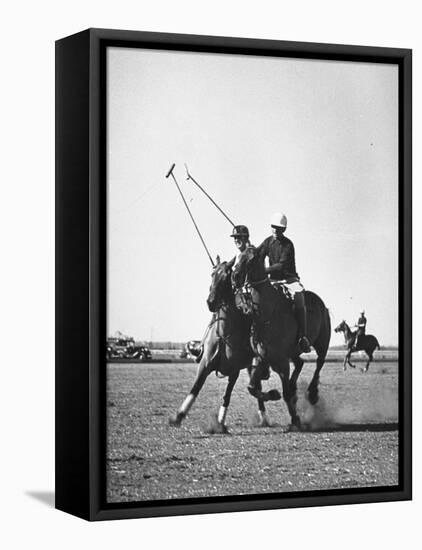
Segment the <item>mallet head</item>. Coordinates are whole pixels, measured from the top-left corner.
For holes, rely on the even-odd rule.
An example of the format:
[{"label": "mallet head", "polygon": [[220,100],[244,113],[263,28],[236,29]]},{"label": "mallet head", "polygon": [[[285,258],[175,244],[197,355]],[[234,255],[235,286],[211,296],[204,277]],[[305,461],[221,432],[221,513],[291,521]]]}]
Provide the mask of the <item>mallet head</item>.
[{"label": "mallet head", "polygon": [[175,167],[175,163],[173,163],[168,172],[166,175],[166,178],[168,178],[172,173]]}]

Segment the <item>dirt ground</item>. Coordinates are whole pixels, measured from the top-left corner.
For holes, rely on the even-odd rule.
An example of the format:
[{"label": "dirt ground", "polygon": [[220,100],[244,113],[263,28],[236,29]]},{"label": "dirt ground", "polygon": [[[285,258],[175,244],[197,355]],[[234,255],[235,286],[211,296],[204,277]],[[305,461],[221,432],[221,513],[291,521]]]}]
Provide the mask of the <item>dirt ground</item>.
[{"label": "dirt ground", "polygon": [[[378,363],[371,364],[370,370],[364,375],[358,369],[344,372],[340,363],[327,363],[321,372],[320,401],[316,407],[311,407],[303,395],[315,367],[306,364],[300,377],[298,407],[303,421],[309,425],[309,431],[297,433],[287,432],[289,419],[284,401],[269,403],[267,409],[272,426],[264,428],[257,426],[257,402],[247,392],[247,375],[243,370],[234,390],[227,420],[230,435],[209,434],[228,380],[210,376],[186,420],[180,428],[169,427],[168,419],[179,407],[192,385],[196,371],[196,364],[108,364],[107,369],[107,497],[109,502],[119,502],[282,492],[395,485],[398,481],[398,382],[397,363]],[[264,389],[281,388],[279,377],[273,372]]]}]

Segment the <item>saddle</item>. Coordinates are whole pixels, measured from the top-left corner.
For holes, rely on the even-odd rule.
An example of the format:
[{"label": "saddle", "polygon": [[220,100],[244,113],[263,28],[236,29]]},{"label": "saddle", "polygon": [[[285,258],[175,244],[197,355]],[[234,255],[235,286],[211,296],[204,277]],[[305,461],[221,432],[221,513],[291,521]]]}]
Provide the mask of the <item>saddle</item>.
[{"label": "saddle", "polygon": [[286,281],[274,281],[270,280],[271,285],[280,293],[290,302],[293,303],[293,299],[286,285]]},{"label": "saddle", "polygon": [[[259,310],[259,304],[253,301],[251,292],[248,282],[240,288],[235,291],[235,304],[238,310],[240,310],[243,314],[247,315],[251,315],[255,313]],[[293,299],[286,286],[285,281],[273,281],[269,281],[275,290],[279,293],[282,298],[286,299],[289,304],[293,307]]]}]

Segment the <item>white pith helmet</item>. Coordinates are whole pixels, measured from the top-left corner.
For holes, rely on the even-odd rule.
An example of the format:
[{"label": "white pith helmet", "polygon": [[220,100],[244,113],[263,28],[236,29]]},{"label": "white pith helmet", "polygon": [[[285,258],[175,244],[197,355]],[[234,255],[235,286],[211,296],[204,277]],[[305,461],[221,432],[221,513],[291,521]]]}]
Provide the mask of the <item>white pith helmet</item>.
[{"label": "white pith helmet", "polygon": [[287,226],[287,218],[285,214],[281,213],[275,213],[271,218],[270,226],[277,227],[286,228]]}]

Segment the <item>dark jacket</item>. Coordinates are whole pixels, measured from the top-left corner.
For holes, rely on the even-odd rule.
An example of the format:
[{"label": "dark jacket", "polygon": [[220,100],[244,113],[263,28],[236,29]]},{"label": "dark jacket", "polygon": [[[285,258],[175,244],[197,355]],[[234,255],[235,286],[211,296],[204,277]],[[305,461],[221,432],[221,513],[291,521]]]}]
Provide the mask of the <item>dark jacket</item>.
[{"label": "dark jacket", "polygon": [[266,238],[258,248],[258,252],[263,260],[267,257],[269,258],[269,266],[266,270],[272,280],[285,280],[290,283],[290,282],[299,281],[299,277],[296,271],[295,260],[295,252],[293,242],[283,235],[280,240],[279,240],[273,236]]},{"label": "dark jacket", "polygon": [[357,334],[358,336],[363,335],[365,334],[366,328],[367,318],[363,315],[362,314],[358,320],[357,325],[358,329],[357,330]]}]

